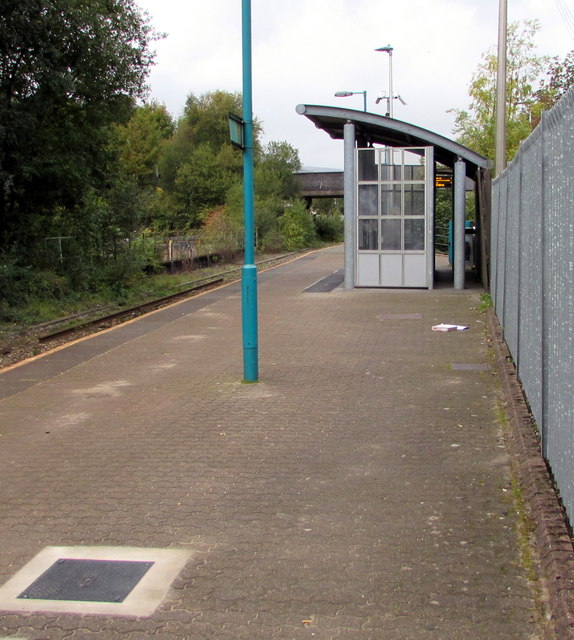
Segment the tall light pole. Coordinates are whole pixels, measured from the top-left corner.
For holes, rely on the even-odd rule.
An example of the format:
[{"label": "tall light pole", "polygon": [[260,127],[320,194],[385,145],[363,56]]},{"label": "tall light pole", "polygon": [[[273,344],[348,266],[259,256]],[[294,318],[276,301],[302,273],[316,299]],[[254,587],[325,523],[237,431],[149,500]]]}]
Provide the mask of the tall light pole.
[{"label": "tall light pole", "polygon": [[506,68],[507,46],[507,0],[499,0],[498,48],[497,57],[497,77],[496,100],[496,130],[495,153],[495,174],[498,175],[503,171],[506,165]]},{"label": "tall light pole", "polygon": [[244,127],[243,164],[244,244],[244,265],[242,269],[242,317],[244,382],[258,382],[258,329],[257,306],[257,269],[254,263],[254,197],[253,164],[253,135],[252,90],[251,25],[251,0],[242,0],[242,46],[243,80],[243,123]]},{"label": "tall light pole", "polygon": [[364,110],[366,113],[367,109],[367,92],[366,90],[364,91],[360,91],[356,92],[352,91],[339,91],[335,93],[335,97],[348,97],[357,94],[362,94],[363,96],[363,100]]},{"label": "tall light pole", "polygon": [[392,56],[393,48],[391,45],[387,45],[384,47],[378,48],[374,51],[384,52],[389,54],[389,99],[388,103],[389,105],[388,112],[389,117],[393,118],[393,101],[394,97],[393,88],[392,62]]}]

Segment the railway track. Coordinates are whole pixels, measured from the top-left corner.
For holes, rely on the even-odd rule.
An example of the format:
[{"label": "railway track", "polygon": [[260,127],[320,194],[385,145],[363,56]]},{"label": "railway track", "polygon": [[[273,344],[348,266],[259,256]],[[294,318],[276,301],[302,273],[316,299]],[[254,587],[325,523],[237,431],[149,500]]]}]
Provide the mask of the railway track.
[{"label": "railway track", "polygon": [[[103,306],[17,330],[0,344],[0,370],[63,345],[73,340],[84,337],[128,320],[148,313],[181,299],[202,293],[225,282],[232,282],[240,279],[242,268],[238,267],[226,270],[201,279],[181,284],[181,290],[166,296],[148,301],[132,307],[119,310],[111,305]],[[293,258],[297,253],[290,253],[257,262],[258,269],[262,271]],[[103,313],[111,309],[111,313]]]},{"label": "railway track", "polygon": [[[131,307],[91,319],[81,323],[38,336],[38,342],[42,344],[76,334],[91,328],[101,328],[106,325],[109,326],[116,322],[134,318],[164,306],[179,299],[185,298],[203,291],[207,289],[218,285],[224,282],[224,277],[210,277],[206,283],[202,281],[184,290]],[[87,311],[85,315],[90,314]]]}]

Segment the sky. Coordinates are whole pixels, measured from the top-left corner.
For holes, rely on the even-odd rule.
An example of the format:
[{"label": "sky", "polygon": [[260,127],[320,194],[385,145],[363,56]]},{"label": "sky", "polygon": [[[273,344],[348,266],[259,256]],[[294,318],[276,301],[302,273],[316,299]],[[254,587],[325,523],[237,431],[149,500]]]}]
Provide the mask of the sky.
[{"label": "sky", "polygon": [[[391,44],[392,48],[393,93],[401,96],[406,105],[394,99],[394,117],[451,138],[455,115],[448,110],[469,106],[468,87],[485,51],[494,50],[497,42],[499,0],[251,0],[253,112],[264,128],[263,142],[286,141],[298,150],[303,166],[340,169],[343,165],[343,142],[335,141],[294,110],[299,103],[325,105],[363,110],[363,94],[342,98],[333,96],[338,91],[367,91],[367,110],[384,115],[386,102],[375,103],[378,94],[389,90],[389,55],[374,49]],[[150,98],[164,104],[175,118],[180,117],[189,93],[199,96],[212,90],[242,91],[242,53],[241,0],[136,0],[136,4],[149,14],[150,24],[166,37],[152,44],[157,56],[149,78]],[[537,19],[541,26],[535,41],[537,54],[563,57],[574,48],[574,36],[561,15],[574,13],[574,0],[508,0],[508,21]]]}]

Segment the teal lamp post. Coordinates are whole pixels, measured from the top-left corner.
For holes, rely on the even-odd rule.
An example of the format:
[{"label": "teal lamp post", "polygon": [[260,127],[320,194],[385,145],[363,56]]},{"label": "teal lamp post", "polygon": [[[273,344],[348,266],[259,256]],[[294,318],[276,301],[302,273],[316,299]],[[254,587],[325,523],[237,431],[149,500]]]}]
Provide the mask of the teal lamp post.
[{"label": "teal lamp post", "polygon": [[242,43],[243,65],[243,183],[244,227],[244,264],[242,270],[242,317],[244,382],[258,382],[258,325],[257,302],[257,269],[254,263],[254,197],[253,174],[253,126],[252,103],[252,69],[251,46],[251,0],[242,0]]}]

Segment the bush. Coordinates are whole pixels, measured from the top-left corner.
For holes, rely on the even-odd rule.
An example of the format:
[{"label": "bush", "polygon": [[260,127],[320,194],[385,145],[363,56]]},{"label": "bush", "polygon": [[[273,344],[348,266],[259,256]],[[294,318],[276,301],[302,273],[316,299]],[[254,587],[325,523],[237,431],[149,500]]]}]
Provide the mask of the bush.
[{"label": "bush", "polygon": [[273,229],[266,234],[263,238],[261,242],[261,250],[264,252],[270,252],[270,253],[283,251],[285,248],[285,242],[283,236],[279,230],[280,229]]},{"label": "bush", "polygon": [[320,214],[315,216],[314,220],[318,237],[325,242],[342,242],[344,235],[344,220],[342,216],[336,213],[334,214]]},{"label": "bush", "polygon": [[316,238],[316,231],[312,216],[307,209],[303,200],[294,200],[280,219],[280,227],[284,240],[285,248],[290,251],[294,251],[302,249],[311,245]]},{"label": "bush", "polygon": [[15,261],[5,257],[0,264],[0,300],[8,305],[12,305],[16,306],[25,302],[28,299],[29,285],[32,275],[30,267],[24,267],[17,265]]}]

